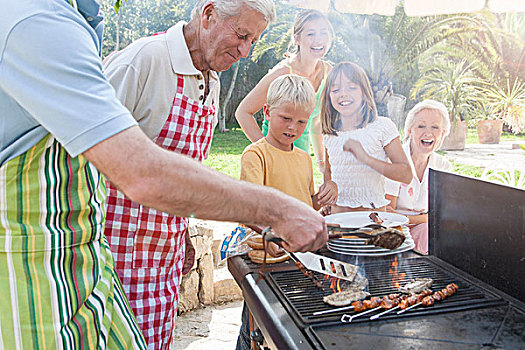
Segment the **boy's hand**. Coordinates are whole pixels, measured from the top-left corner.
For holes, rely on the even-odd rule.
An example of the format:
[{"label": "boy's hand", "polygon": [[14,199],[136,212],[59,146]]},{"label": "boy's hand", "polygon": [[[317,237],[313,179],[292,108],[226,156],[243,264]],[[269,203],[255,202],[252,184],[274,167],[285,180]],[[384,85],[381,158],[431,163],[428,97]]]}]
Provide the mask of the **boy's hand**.
[{"label": "boy's hand", "polygon": [[359,141],[351,139],[348,139],[343,146],[343,150],[349,152],[350,152],[355,156],[358,161],[362,163],[367,164],[367,160],[369,156],[364,149]]},{"label": "boy's hand", "polygon": [[336,204],[338,196],[338,190],[337,186],[335,182],[330,180],[320,186],[319,191],[315,196],[317,197],[317,201],[318,205],[322,207],[334,205]]}]

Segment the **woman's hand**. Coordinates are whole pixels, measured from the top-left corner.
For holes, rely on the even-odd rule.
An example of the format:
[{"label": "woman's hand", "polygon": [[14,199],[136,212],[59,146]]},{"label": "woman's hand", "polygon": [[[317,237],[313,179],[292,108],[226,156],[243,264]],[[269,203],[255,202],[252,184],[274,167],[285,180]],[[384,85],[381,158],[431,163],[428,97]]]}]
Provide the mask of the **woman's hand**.
[{"label": "woman's hand", "polygon": [[359,141],[352,139],[348,139],[343,146],[343,150],[349,152],[351,152],[356,158],[359,162],[366,164],[369,158],[369,156],[364,149]]},{"label": "woman's hand", "polygon": [[391,206],[389,205],[385,207],[386,211],[386,212],[397,213],[399,213]]}]

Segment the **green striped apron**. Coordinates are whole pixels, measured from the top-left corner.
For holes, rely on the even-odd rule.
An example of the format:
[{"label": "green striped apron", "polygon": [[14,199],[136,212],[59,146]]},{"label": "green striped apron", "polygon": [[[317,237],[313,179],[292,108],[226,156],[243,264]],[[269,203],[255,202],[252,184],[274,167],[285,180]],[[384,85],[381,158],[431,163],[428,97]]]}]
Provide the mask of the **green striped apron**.
[{"label": "green striped apron", "polygon": [[105,207],[105,187],[102,175],[82,156],[71,158],[60,144],[51,136],[47,136],[28,151],[0,167],[0,349],[146,349],[145,343],[128,303],[114,269],[114,264],[108,244],[103,234]]}]

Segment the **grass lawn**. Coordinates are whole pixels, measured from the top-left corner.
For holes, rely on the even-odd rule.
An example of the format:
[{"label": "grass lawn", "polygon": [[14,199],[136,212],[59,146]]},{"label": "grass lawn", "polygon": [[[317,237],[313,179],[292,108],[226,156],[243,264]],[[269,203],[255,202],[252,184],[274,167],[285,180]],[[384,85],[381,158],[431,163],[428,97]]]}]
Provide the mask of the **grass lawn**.
[{"label": "grass lawn", "polygon": [[[228,133],[215,133],[209,157],[204,162],[204,164],[223,173],[238,179],[240,175],[240,156],[245,148],[250,142],[239,127],[232,127]],[[469,166],[457,163],[452,163],[454,172],[460,174],[480,178],[483,171],[482,167]],[[523,140],[525,136],[506,133],[502,133],[501,141]],[[477,133],[475,129],[468,129],[467,144],[478,143]],[[314,166],[314,180],[317,186],[322,183],[322,177],[315,164],[315,160],[312,155]]]},{"label": "grass lawn", "polygon": [[[511,133],[503,132],[501,136],[500,141],[510,141],[523,140],[525,139],[525,135],[521,134],[516,135],[516,134]],[[467,129],[467,134],[466,143],[469,144],[475,144],[479,143],[477,132],[478,131],[474,128],[471,128]]]},{"label": "grass lawn", "polygon": [[229,132],[223,133],[215,132],[209,156],[203,163],[206,165],[223,173],[238,179],[240,175],[240,158],[245,147],[251,143],[240,128],[231,128]]}]

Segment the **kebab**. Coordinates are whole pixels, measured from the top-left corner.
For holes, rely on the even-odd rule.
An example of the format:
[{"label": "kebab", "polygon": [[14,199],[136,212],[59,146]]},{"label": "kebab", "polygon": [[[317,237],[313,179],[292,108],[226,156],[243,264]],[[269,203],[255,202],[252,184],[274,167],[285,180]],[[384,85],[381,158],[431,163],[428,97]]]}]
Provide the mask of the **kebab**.
[{"label": "kebab", "polygon": [[[404,299],[408,298],[412,298],[410,302],[413,304],[417,303],[422,300],[426,296],[432,294],[432,291],[427,290],[418,294],[414,294],[408,295],[403,296],[397,293],[393,293],[382,297],[373,297],[369,299],[360,301],[360,300],[355,301],[349,306],[317,312],[313,313],[313,315],[318,315],[335,312],[347,310],[352,310],[358,312],[372,309],[375,310],[382,308],[389,309],[402,303]],[[394,302],[393,300],[401,298],[401,300]]]},{"label": "kebab", "polygon": [[417,293],[407,294],[403,295],[396,300],[389,303],[382,303],[383,308],[387,310],[373,316],[369,318],[372,320],[377,319],[383,315],[391,312],[401,308],[402,309],[406,308],[411,305],[413,305],[421,301],[427,296],[433,293],[430,289],[426,289]]},{"label": "kebab", "polygon": [[[358,301],[367,297],[356,293],[365,289],[367,284],[363,285],[357,284],[356,286],[352,285],[343,292],[335,293],[329,296],[324,297],[323,301],[328,304],[335,306],[344,306],[350,304],[353,306],[314,313],[315,315],[338,311],[353,309],[356,311],[362,311],[380,306],[382,301],[381,297],[372,297],[371,299],[360,302]],[[423,297],[433,293],[427,289],[430,288],[433,282],[433,280],[429,278],[414,278],[405,285],[399,288],[401,292],[412,295],[423,292],[422,295],[412,296],[409,306],[421,301]],[[386,309],[390,309],[391,300],[398,297],[398,294],[391,294],[387,297],[390,301],[386,300],[382,302]],[[399,304],[407,305],[407,298],[403,298]],[[353,288],[353,293],[349,291]]]},{"label": "kebab", "polygon": [[295,263],[298,268],[306,277],[310,279],[317,288],[322,289],[323,289],[323,285],[321,281],[317,278],[313,272],[307,269],[306,268],[302,263],[292,258],[295,262]]},{"label": "kebab", "polygon": [[[397,308],[403,301],[412,298],[410,302],[417,303],[433,293],[430,289],[417,294],[407,295],[402,295],[397,293],[393,293],[382,297],[383,298],[374,297],[369,300],[352,302],[353,310],[360,313],[351,316],[346,314],[342,316],[341,321],[345,323],[350,322],[355,318],[384,308],[386,311],[390,312]],[[379,315],[386,313],[385,311]],[[372,319],[378,318],[376,316]]]},{"label": "kebab", "polygon": [[426,296],[420,301],[397,312],[398,315],[405,312],[420,305],[427,306],[431,306],[437,301],[441,301],[450,296],[456,293],[459,288],[455,283],[451,283],[441,290],[435,292],[431,295]]}]

